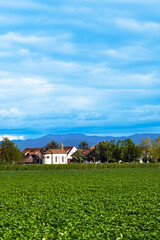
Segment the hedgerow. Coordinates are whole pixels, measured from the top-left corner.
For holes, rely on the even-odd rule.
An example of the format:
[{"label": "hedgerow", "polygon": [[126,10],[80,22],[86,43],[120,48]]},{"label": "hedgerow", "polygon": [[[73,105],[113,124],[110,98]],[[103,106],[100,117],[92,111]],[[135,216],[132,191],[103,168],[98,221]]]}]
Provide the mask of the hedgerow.
[{"label": "hedgerow", "polygon": [[81,170],[86,169],[99,169],[118,168],[158,168],[160,167],[160,163],[121,163],[97,163],[72,163],[70,164],[59,164],[55,165],[39,164],[21,164],[17,165],[9,164],[0,164],[0,171],[8,171],[6,170],[15,171],[41,171],[46,170],[44,171],[51,170],[68,170],[77,169]]}]

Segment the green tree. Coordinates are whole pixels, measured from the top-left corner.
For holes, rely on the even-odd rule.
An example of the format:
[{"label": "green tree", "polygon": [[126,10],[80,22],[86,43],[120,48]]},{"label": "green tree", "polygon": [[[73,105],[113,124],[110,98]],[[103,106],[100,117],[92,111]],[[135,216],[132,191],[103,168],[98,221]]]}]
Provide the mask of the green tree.
[{"label": "green tree", "polygon": [[137,159],[140,155],[137,147],[131,139],[126,139],[121,142],[120,139],[116,144],[115,140],[107,141],[103,141],[98,143],[93,150],[89,153],[88,158],[89,161],[94,161],[94,162],[98,161],[105,162],[117,162],[120,160],[124,161],[125,162],[131,162],[137,160]]},{"label": "green tree", "polygon": [[95,162],[94,163],[98,161],[100,161],[100,153],[98,147],[98,145],[96,145],[89,153],[87,156],[87,161],[91,162]]},{"label": "green tree", "polygon": [[95,156],[97,161],[106,162],[111,162],[112,160],[112,147],[110,142],[108,141],[104,141],[100,142],[96,145],[95,150]]},{"label": "green tree", "polygon": [[143,158],[143,162],[144,161],[150,160],[149,161],[152,159],[152,154],[151,150],[152,146],[152,142],[150,138],[149,137],[145,139],[142,138],[142,139],[138,146],[139,146],[141,154],[141,157]]},{"label": "green tree", "polygon": [[119,160],[120,160],[119,155],[120,155],[118,145],[119,147],[119,142],[115,143],[115,140],[111,140],[110,143],[110,152],[111,150],[110,158],[110,162],[115,162]]},{"label": "green tree", "polygon": [[105,141],[99,142],[91,152],[90,154],[89,154],[92,159],[92,161],[110,162],[114,162],[120,160],[120,143],[122,142],[115,143],[115,140],[111,140],[109,143],[109,141]]},{"label": "green tree", "polygon": [[156,138],[153,142],[152,140],[152,156],[155,161],[156,163],[156,161],[160,161],[160,137]]},{"label": "green tree", "polygon": [[139,153],[137,148],[134,142],[130,139],[126,139],[122,141],[121,148],[121,159],[125,162],[129,162],[136,161],[139,156]]},{"label": "green tree", "polygon": [[100,141],[97,145],[97,150],[99,153],[99,159],[97,160],[100,160],[102,162],[107,162],[108,160],[108,142],[102,141],[101,143]]},{"label": "green tree", "polygon": [[19,148],[16,146],[14,145],[16,144],[11,141],[6,137],[5,137],[0,144],[1,149],[0,152],[0,160],[5,163],[16,163],[21,161],[23,157],[23,155]]},{"label": "green tree", "polygon": [[78,149],[89,149],[89,146],[87,142],[86,141],[82,141],[78,146]]},{"label": "green tree", "polygon": [[82,163],[85,159],[85,157],[82,151],[81,150],[78,150],[74,153],[73,158],[73,162]]},{"label": "green tree", "polygon": [[118,161],[122,160],[121,157],[121,140],[118,140],[116,144],[115,151],[114,155],[115,153],[115,160]]},{"label": "green tree", "polygon": [[49,149],[60,149],[60,147],[58,143],[55,141],[53,140],[46,145],[47,146],[42,147],[41,151],[43,152],[48,150]]}]

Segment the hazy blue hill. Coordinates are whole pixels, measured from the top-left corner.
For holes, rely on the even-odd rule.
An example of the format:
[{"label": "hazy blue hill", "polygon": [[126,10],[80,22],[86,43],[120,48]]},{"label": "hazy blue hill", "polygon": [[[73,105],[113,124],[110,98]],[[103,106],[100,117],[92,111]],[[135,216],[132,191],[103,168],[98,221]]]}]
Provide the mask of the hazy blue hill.
[{"label": "hazy blue hill", "polygon": [[140,142],[142,138],[147,138],[148,137],[152,140],[153,140],[158,137],[160,136],[160,134],[146,133],[142,134],[135,134],[129,137],[136,143],[139,143]]},{"label": "hazy blue hill", "polygon": [[35,139],[20,140],[16,140],[14,141],[18,147],[19,148],[22,150],[23,150],[27,147],[42,147],[46,145],[49,142],[53,140],[54,140],[60,144],[63,142],[64,146],[75,146],[77,147],[81,141],[87,141],[90,147],[100,142],[100,141],[104,141],[108,140],[109,141],[113,139],[114,141],[123,140],[127,138],[131,138],[134,142],[134,143],[138,144],[141,140],[142,138],[146,138],[149,137],[153,140],[159,136],[160,136],[160,134],[144,133],[146,134],[136,134],[129,136],[125,137],[125,136],[120,137],[102,136],[89,136],[82,134],[67,134],[55,135],[49,134],[51,135],[46,135],[42,137]]}]

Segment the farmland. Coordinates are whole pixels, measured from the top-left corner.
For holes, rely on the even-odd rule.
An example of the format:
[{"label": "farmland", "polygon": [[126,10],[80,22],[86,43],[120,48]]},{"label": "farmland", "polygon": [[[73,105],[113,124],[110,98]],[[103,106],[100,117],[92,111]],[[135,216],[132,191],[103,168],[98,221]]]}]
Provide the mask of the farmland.
[{"label": "farmland", "polygon": [[138,239],[160,239],[160,168],[133,168],[122,168],[120,169],[109,169],[73,170],[23,171],[0,171],[0,178],[1,185],[0,190],[0,240],[21,239],[47,240],[56,239],[111,239]]}]

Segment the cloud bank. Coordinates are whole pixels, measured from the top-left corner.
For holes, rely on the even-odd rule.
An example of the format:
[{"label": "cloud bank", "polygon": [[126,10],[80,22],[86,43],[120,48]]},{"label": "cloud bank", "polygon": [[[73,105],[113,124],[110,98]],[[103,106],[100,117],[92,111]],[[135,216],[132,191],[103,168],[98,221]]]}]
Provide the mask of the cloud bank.
[{"label": "cloud bank", "polygon": [[66,2],[56,1],[54,5],[50,2],[45,3],[41,1],[13,1],[0,1],[1,12],[0,17],[0,114],[1,125],[0,135],[8,134],[10,136],[32,136],[53,133],[64,133],[79,132],[87,134],[110,134],[141,132],[159,132],[160,104],[159,100],[160,80],[159,63],[160,49],[159,45],[160,21],[157,9],[159,5],[158,1],[124,1],[98,1],[77,1],[67,0]]}]

